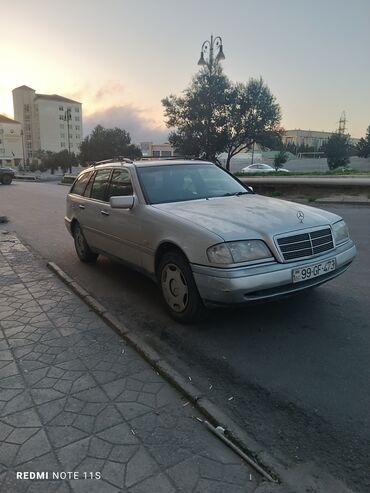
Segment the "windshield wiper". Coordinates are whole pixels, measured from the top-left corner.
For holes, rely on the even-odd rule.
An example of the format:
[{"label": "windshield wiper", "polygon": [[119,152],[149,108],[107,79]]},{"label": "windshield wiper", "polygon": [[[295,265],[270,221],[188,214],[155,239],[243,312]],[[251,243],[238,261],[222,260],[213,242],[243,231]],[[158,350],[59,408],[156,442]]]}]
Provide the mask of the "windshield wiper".
[{"label": "windshield wiper", "polygon": [[240,192],[235,192],[233,193],[229,192],[222,195],[222,197],[231,196],[239,196],[251,193],[247,191],[238,191]]}]

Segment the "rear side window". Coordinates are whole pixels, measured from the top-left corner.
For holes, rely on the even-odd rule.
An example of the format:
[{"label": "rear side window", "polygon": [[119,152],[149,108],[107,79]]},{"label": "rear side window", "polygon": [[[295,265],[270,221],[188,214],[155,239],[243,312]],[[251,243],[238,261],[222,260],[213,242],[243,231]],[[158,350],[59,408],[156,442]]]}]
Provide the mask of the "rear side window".
[{"label": "rear side window", "polygon": [[127,169],[121,169],[119,170],[114,170],[112,176],[110,183],[108,195],[108,199],[113,196],[128,196],[133,195],[133,189],[131,181],[130,175]]},{"label": "rear side window", "polygon": [[78,177],[73,186],[70,193],[76,194],[79,195],[83,195],[84,192],[87,184],[93,172],[91,171],[92,172],[87,172]]},{"label": "rear side window", "polygon": [[96,173],[91,192],[91,198],[98,199],[96,200],[106,201],[106,192],[111,171],[110,168],[106,170],[101,170]]}]

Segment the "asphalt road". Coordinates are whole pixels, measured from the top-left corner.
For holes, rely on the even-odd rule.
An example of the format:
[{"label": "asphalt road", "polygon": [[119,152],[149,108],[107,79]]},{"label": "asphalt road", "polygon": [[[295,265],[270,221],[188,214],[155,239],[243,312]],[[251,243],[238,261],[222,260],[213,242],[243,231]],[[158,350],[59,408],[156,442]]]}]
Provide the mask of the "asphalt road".
[{"label": "asphalt road", "polygon": [[323,471],[344,481],[356,492],[370,491],[370,321],[369,287],[370,271],[369,241],[370,235],[370,209],[366,207],[332,206],[326,208],[341,215],[346,219],[358,248],[358,257],[347,273],[322,287],[286,300],[240,309],[216,310],[201,325],[184,327],[173,322],[165,313],[156,286],[144,277],[103,257],[95,265],[83,265],[76,258],[72,241],[63,224],[66,188],[55,184],[14,182],[11,186],[0,186],[0,215],[7,215],[11,221],[1,229],[14,230],[42,256],[57,263],[107,306],[130,327],[154,347],[184,375],[188,376],[257,440],[263,448],[284,460],[287,465],[314,463]]}]

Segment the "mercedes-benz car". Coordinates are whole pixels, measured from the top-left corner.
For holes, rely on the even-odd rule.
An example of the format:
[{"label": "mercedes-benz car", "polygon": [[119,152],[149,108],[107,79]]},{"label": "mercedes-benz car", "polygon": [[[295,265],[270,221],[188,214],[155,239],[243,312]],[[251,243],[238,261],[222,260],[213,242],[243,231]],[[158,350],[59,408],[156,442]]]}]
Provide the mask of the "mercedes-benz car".
[{"label": "mercedes-benz car", "polygon": [[90,167],[80,173],[67,196],[66,226],[73,237],[77,254],[83,262],[94,262],[100,253],[126,263],[152,277],[159,285],[166,305],[172,317],[181,322],[190,322],[202,315],[205,306],[243,304],[264,300],[271,300],[317,286],[344,273],[356,256],[356,249],[343,219],[338,215],[308,206],[259,195],[228,172],[211,162],[184,160],[131,161],[124,159],[113,159]]}]

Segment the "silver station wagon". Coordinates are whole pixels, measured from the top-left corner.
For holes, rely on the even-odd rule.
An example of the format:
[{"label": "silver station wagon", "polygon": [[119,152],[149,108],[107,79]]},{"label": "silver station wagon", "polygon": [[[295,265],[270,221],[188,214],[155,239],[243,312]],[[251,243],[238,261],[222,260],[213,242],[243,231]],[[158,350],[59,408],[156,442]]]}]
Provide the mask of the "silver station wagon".
[{"label": "silver station wagon", "polygon": [[139,161],[133,162],[123,158],[103,162],[82,171],[75,181],[67,198],[66,226],[73,236],[78,257],[85,262],[93,262],[102,254],[126,263],[146,273],[158,282],[170,314],[178,321],[189,322],[198,318],[203,311],[204,306],[241,304],[277,298],[317,286],[343,273],[350,265],[356,254],[356,249],[343,219],[332,213],[303,205],[259,195],[225,170],[210,162],[186,160]]}]

